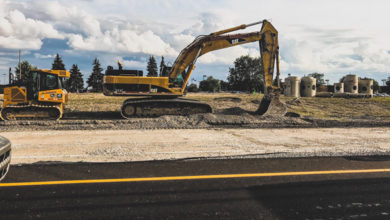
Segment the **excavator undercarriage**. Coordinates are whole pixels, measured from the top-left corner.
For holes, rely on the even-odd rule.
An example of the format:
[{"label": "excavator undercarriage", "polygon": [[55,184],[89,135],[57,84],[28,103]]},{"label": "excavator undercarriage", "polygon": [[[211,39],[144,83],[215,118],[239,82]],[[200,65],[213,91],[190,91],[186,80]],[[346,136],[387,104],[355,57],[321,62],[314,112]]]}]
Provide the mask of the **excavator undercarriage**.
[{"label": "excavator undercarriage", "polygon": [[212,113],[212,108],[207,104],[201,102],[197,100],[181,98],[161,98],[145,97],[147,98],[132,99],[128,99],[123,102],[121,109],[121,113],[124,118],[137,117],[155,117],[163,115],[187,115],[203,113]]},{"label": "excavator undercarriage", "polygon": [[1,113],[0,115],[3,120],[57,120],[61,118],[63,113],[62,110],[61,106],[57,105],[47,105],[41,104],[43,105],[35,104],[30,104],[28,105],[10,105],[5,108],[1,109]]}]

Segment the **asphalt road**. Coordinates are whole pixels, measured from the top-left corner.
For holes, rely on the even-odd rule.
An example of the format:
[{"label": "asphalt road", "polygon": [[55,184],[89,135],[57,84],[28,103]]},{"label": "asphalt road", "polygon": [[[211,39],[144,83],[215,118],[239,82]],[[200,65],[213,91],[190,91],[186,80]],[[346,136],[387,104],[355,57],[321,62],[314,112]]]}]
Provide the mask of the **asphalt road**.
[{"label": "asphalt road", "polygon": [[[312,158],[276,159],[205,160],[122,163],[101,163],[39,164],[12,166],[8,176],[0,185],[0,219],[38,218],[57,219],[357,219],[390,219],[390,157],[355,157],[353,158]],[[181,177],[188,176],[187,180],[152,179],[151,177]],[[88,183],[56,182],[46,182],[49,185],[41,185],[46,181],[63,181],[80,180]],[[91,183],[93,179],[103,180],[112,179],[107,183]],[[239,174],[260,174],[256,177],[239,177]],[[25,183],[30,182],[31,186],[15,186],[16,183]],[[200,179],[199,175],[215,175],[207,179]],[[387,169],[387,171],[374,171],[377,169]],[[118,182],[124,178],[130,178],[123,182]],[[226,176],[226,174],[238,174],[235,176]],[[323,174],[333,170],[333,174]],[[351,170],[356,173],[344,173]],[[308,171],[316,171],[309,175]],[[273,174],[268,177],[263,174]],[[1,185],[10,183],[10,186]],[[146,178],[141,180],[133,178]]]}]

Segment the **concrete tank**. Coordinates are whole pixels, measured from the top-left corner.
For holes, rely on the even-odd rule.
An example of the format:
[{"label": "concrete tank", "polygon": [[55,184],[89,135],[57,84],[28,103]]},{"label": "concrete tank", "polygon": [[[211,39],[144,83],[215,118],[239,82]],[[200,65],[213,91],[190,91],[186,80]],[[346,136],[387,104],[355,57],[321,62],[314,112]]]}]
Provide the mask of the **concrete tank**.
[{"label": "concrete tank", "polygon": [[358,79],[357,75],[347,75],[344,80],[344,91],[350,93],[358,93]]},{"label": "concrete tank", "polygon": [[358,83],[359,89],[359,93],[368,94],[372,96],[373,96],[373,80],[371,79],[360,79]]},{"label": "concrete tank", "polygon": [[295,97],[299,97],[299,83],[300,85],[299,77],[292,76],[285,78],[285,84],[284,95],[286,96]]},{"label": "concrete tank", "polygon": [[344,83],[334,83],[334,93],[344,93]]},{"label": "concrete tank", "polygon": [[302,97],[314,97],[316,94],[316,79],[312,77],[303,77],[301,80],[301,86],[300,84],[301,91],[300,93]]}]

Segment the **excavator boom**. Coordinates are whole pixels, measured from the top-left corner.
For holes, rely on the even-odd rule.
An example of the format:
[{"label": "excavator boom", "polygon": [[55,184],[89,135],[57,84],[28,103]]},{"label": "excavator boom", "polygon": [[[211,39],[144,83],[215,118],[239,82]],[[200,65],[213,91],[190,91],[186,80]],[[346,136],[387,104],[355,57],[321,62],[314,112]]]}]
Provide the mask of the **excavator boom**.
[{"label": "excavator boom", "polygon": [[[266,20],[246,25],[242,25],[232,28],[197,37],[192,43],[182,50],[174,63],[169,75],[170,81],[172,81],[181,75],[182,75],[183,81],[182,91],[184,91],[186,85],[194,68],[195,63],[199,57],[209,52],[222,49],[244,44],[258,41],[260,45],[260,52],[262,59],[262,65],[264,69],[265,87],[273,86],[273,79],[275,64],[277,69],[276,76],[277,80],[279,77],[279,57],[278,34],[277,30],[273,27],[271,23]],[[260,23],[264,24],[259,32],[244,33],[240,34],[224,35],[224,34],[249,27]]]}]

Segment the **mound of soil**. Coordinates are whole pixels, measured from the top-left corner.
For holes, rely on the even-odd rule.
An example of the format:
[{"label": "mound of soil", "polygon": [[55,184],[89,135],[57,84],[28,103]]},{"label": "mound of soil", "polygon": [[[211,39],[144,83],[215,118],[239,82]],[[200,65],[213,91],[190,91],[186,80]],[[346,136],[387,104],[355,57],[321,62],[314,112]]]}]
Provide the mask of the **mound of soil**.
[{"label": "mound of soil", "polygon": [[327,120],[299,117],[299,115],[289,115],[281,117],[279,116],[261,116],[257,115],[252,112],[248,112],[240,108],[228,108],[216,113],[198,114],[186,116],[180,116],[170,115],[153,118],[112,119],[108,115],[105,120],[97,119],[93,119],[85,120],[81,119],[75,120],[71,119],[55,121],[0,121],[0,131],[20,131],[43,130],[121,130],[144,129],[200,129],[205,128],[209,129],[216,128],[295,128],[338,127],[390,127],[390,120],[374,120],[352,119],[348,121]]}]

